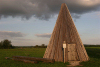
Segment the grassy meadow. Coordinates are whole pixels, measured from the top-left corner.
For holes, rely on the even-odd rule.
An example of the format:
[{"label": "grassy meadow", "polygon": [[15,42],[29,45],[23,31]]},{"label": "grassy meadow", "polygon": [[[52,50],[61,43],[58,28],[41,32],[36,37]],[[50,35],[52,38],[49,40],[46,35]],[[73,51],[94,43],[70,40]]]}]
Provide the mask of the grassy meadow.
[{"label": "grassy meadow", "polygon": [[[5,57],[19,56],[23,56],[36,57],[42,58],[44,54],[46,48],[16,48],[14,49],[0,49],[0,67],[66,67],[67,64],[68,66],[68,62],[66,63],[61,62],[49,63],[44,63],[40,62],[36,64],[28,63],[26,63],[18,61],[10,60],[6,60]],[[86,47],[87,52],[90,58],[90,60],[86,62],[82,62],[81,65],[84,65],[79,67],[99,67],[100,67],[100,47]],[[80,66],[76,66],[78,67]]]}]

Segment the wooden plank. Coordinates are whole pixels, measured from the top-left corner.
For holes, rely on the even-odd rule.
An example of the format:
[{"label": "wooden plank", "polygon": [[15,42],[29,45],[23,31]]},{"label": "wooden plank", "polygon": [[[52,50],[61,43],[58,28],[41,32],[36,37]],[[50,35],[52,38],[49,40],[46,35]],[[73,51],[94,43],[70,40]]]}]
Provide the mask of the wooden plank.
[{"label": "wooden plank", "polygon": [[[66,37],[65,35],[67,44],[68,47],[68,43],[70,43],[71,38],[70,40],[70,32],[69,23],[70,23],[68,14],[67,10],[68,12],[68,9],[65,9],[66,13],[65,17],[66,19],[65,18],[66,24],[65,23],[66,27]],[[68,61],[68,48],[66,50],[67,53],[66,54],[66,61]]]},{"label": "wooden plank", "polygon": [[[72,35],[71,33],[72,38],[70,39],[72,39],[72,43],[76,43],[75,41],[77,41],[75,39],[75,35],[76,37],[73,27],[74,29],[74,25],[73,24],[69,24],[71,25],[71,31]],[[75,48],[76,50],[76,54],[75,52],[76,56],[76,58],[79,62],[78,50],[77,51],[78,47],[77,49],[77,44],[76,44]]]},{"label": "wooden plank", "polygon": [[67,19],[67,14],[66,9],[63,9],[63,41],[66,41],[66,45],[65,54],[65,62],[69,61],[68,60],[68,44],[67,44],[69,40],[68,31],[68,29],[67,22],[68,24]]},{"label": "wooden plank", "polygon": [[[66,59],[66,63],[68,61],[68,44],[70,39],[69,39],[68,26],[66,26],[66,30],[65,30],[66,32],[65,32],[65,36],[66,38],[65,38],[65,41],[66,41],[66,49],[65,50],[66,52],[65,52],[66,54],[65,54],[66,57],[65,58]],[[67,25],[67,24],[66,24]]]},{"label": "wooden plank", "polygon": [[[53,37],[55,37],[58,24],[59,23],[56,23],[53,31],[48,45],[47,47],[44,55],[43,58],[50,58],[51,50],[53,49],[51,49],[53,45],[53,42],[55,38]],[[53,58],[52,57],[52,59],[53,59]]]},{"label": "wooden plank", "polygon": [[76,55],[76,47],[75,49],[76,45],[77,44],[73,44],[73,50],[74,48],[73,53],[73,57],[75,61],[77,60]]},{"label": "wooden plank", "polygon": [[[83,47],[79,49],[82,49],[83,51],[82,52],[85,52],[83,53],[84,55],[81,55],[85,57],[83,60],[87,61],[87,60],[90,60],[88,59],[89,57],[88,57],[87,53],[83,45],[82,41],[81,41],[79,34],[78,34],[76,27],[75,27],[75,24],[73,22],[75,28],[74,28],[74,30],[76,32],[76,35],[78,38],[75,39],[79,39],[78,41],[81,43],[79,45],[80,45],[80,47]],[[86,56],[86,57],[85,56]],[[83,58],[83,57],[82,58]],[[86,60],[87,59],[87,60]]]},{"label": "wooden plank", "polygon": [[80,61],[84,61],[85,60],[85,56],[83,51],[85,50],[83,48],[82,50],[81,44],[79,40],[81,40],[79,38],[79,34],[78,36],[77,32],[76,30],[76,39],[77,43],[76,41],[77,45],[77,47],[79,54],[80,52],[79,58],[80,56]]},{"label": "wooden plank", "polygon": [[53,45],[50,56],[50,59],[55,59],[55,57],[54,57],[56,53],[55,54],[55,49],[56,49],[59,36],[59,34],[60,24],[58,23],[56,23],[55,31],[54,36],[53,40],[52,38],[53,42],[52,45],[53,43]]},{"label": "wooden plank", "polygon": [[[56,60],[54,61],[57,61],[57,56],[56,58],[57,54],[58,48],[57,50],[59,36],[60,28],[60,24],[57,25],[59,26],[55,28],[57,28],[55,38],[55,42],[52,44],[56,45],[52,48],[55,50],[51,51],[55,53],[54,54],[52,57]],[[59,20],[58,18],[57,21]]]},{"label": "wooden plank", "polygon": [[12,59],[9,57],[5,57],[5,59]]},{"label": "wooden plank", "polygon": [[[58,57],[58,61],[63,61],[63,54],[62,47],[64,39],[63,37],[64,31],[63,32],[64,26],[64,20],[61,19],[60,22],[61,22],[60,26],[61,25],[59,38],[58,45],[58,52],[57,55],[58,53],[57,59]],[[62,12],[60,16],[62,17],[60,18],[64,18],[64,8],[62,6]]]},{"label": "wooden plank", "polygon": [[70,45],[68,43],[68,61],[72,60],[71,59],[70,49]]},{"label": "wooden plank", "polygon": [[27,63],[39,63],[36,61],[27,60],[23,59],[19,59],[15,58],[6,57],[4,58],[9,59],[17,61],[21,61]]},{"label": "wooden plank", "polygon": [[[74,31],[73,32],[77,29],[74,28]],[[79,40],[76,41],[76,42],[79,41]],[[74,27],[75,25],[73,25]],[[76,39],[78,39],[77,37]],[[72,25],[72,24],[69,24]],[[80,48],[77,48],[80,49]],[[75,33],[77,33],[75,32]],[[80,52],[80,50],[79,51]],[[77,34],[76,34],[77,35]],[[81,44],[80,45],[81,45]],[[82,52],[81,52],[82,53]],[[82,55],[81,56],[82,56]]]},{"label": "wooden plank", "polygon": [[[58,61],[62,61],[63,57],[62,59],[63,52],[62,51],[63,39],[63,35],[62,37],[63,34],[62,29],[63,27],[61,27],[60,32],[58,45]],[[60,25],[62,26],[62,24]]]},{"label": "wooden plank", "polygon": [[[84,58],[83,58],[83,61],[88,61],[89,60],[89,57],[88,57],[87,53],[81,40],[79,36],[79,41],[81,45],[80,46],[83,49]],[[78,32],[77,32],[78,33]],[[79,34],[78,35],[79,35]]]},{"label": "wooden plank", "polygon": [[[61,32],[59,28],[59,32],[58,35],[59,33],[58,37],[57,41],[58,39],[57,43],[56,52],[55,58],[56,56],[55,60],[58,61],[59,57],[59,46],[60,36],[60,32]],[[60,27],[61,29],[61,25],[60,23]]]},{"label": "wooden plank", "polygon": [[77,44],[75,47],[76,51],[76,60],[79,61],[79,57],[77,51],[77,47],[76,49]]},{"label": "wooden plank", "polygon": [[13,58],[20,59],[30,60],[35,61],[41,61],[54,63],[56,61],[54,59],[42,58],[31,57],[21,56],[13,56]]},{"label": "wooden plank", "polygon": [[[72,21],[71,20],[69,26],[71,26],[72,24],[74,27],[75,25],[73,25],[74,24],[72,18],[68,18],[71,19]],[[68,13],[70,17],[72,16],[70,14],[68,9]],[[79,55],[81,54],[78,52]],[[74,32],[74,30],[73,31]],[[66,6],[67,7],[67,6]],[[73,24],[72,23],[73,23]],[[70,27],[71,28],[71,27]],[[75,30],[76,30],[76,29]],[[76,35],[77,35],[77,34]],[[80,56],[79,57],[80,57]]]},{"label": "wooden plank", "polygon": [[[56,25],[52,35],[54,36],[52,37],[51,43],[48,43],[52,45],[52,47],[48,49],[49,50],[49,54],[48,55],[50,59],[53,59],[53,57],[50,57],[54,55],[53,51],[55,47],[54,47],[55,45],[54,45],[55,40],[54,40],[55,39],[55,35],[56,35]],[[56,24],[57,25],[57,24]]]},{"label": "wooden plank", "polygon": [[75,44],[68,44],[68,61],[76,61],[76,55]]},{"label": "wooden plank", "polygon": [[26,63],[39,63],[36,61],[26,60],[22,59],[18,59],[12,58],[12,60],[25,62]]},{"label": "wooden plank", "polygon": [[77,41],[78,41],[76,37],[76,33],[74,29],[74,25],[72,29],[72,30],[74,34],[73,35],[74,40],[76,44],[76,50],[77,56],[77,60],[81,60],[81,55],[78,44],[77,45]]},{"label": "wooden plank", "polygon": [[[43,58],[50,58],[50,54],[52,49],[51,49],[53,45],[52,43],[53,42],[54,33],[55,31],[54,30],[51,37],[48,45],[47,47]],[[55,30],[55,29],[54,29]]]},{"label": "wooden plank", "polygon": [[[57,39],[57,43],[55,53],[55,57],[54,55],[55,61],[59,61],[57,60],[61,61],[59,59],[62,57],[59,57],[59,50],[61,51],[63,51],[61,49],[63,48],[61,47],[60,48],[60,50],[59,47],[60,46],[61,46],[60,44],[59,40],[60,42],[60,34],[61,36],[60,32],[61,34],[61,29],[62,19],[60,18],[64,18],[62,16],[62,6],[61,9],[59,13],[59,15],[57,21],[59,24],[59,29],[57,34],[58,36],[59,37],[55,39]],[[61,54],[63,54],[62,52]],[[62,59],[63,61],[63,58]]]},{"label": "wooden plank", "polygon": [[80,60],[82,61],[86,59],[84,53],[84,48],[83,50],[81,45],[83,45],[81,41],[78,33],[76,29],[75,31],[76,35],[76,38],[77,42],[76,42],[78,46],[77,46],[80,53],[80,58],[81,56]]},{"label": "wooden plank", "polygon": [[55,32],[53,32],[50,39],[49,43],[47,47],[43,58],[49,58],[51,48],[50,50],[51,47],[52,49],[51,45],[52,46],[51,42],[52,44],[53,33]]}]

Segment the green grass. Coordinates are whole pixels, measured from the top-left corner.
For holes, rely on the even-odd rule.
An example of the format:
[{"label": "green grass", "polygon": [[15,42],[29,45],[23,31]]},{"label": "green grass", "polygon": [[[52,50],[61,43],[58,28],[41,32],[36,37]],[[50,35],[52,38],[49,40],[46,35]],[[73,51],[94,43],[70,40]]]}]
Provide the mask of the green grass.
[{"label": "green grass", "polygon": [[88,62],[84,62],[80,63],[84,66],[82,67],[100,67],[100,47],[86,47],[86,49],[90,59]]},{"label": "green grass", "polygon": [[[5,57],[10,57],[19,55],[17,56],[22,56],[37,57],[42,58],[44,54],[45,50],[45,48],[21,48],[23,49],[19,48],[15,48],[17,49],[0,49],[0,67],[67,67],[65,66],[69,64],[67,63],[64,64],[63,62],[47,63],[44,63],[40,62],[36,64],[27,63],[11,60],[6,60]],[[87,52],[90,58],[91,59],[87,62],[83,62],[80,64],[84,66],[81,67],[100,67],[100,47],[86,47]],[[78,65],[77,67],[79,67]]]}]

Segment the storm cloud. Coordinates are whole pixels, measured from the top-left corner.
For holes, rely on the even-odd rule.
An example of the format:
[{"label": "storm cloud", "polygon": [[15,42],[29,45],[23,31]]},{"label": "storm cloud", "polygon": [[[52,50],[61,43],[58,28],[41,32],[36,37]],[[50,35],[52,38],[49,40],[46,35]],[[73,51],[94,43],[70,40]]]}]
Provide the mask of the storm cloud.
[{"label": "storm cloud", "polygon": [[100,0],[0,0],[0,17],[9,17],[7,16],[18,17],[26,18],[28,19],[33,16],[39,19],[44,19],[46,20],[50,18],[59,13],[60,8],[62,3],[66,3],[68,7],[70,12],[71,12],[73,18],[79,18],[81,15],[82,14],[95,11],[99,11],[100,9]]}]

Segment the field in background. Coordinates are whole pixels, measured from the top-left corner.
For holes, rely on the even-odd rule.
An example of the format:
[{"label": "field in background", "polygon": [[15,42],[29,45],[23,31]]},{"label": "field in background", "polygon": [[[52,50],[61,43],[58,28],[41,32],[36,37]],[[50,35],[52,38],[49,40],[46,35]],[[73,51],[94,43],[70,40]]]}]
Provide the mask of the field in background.
[{"label": "field in background", "polygon": [[[13,49],[0,49],[0,67],[67,67],[65,66],[69,64],[67,63],[64,64],[63,62],[47,63],[44,63],[40,62],[36,64],[27,63],[11,60],[6,60],[5,57],[19,56],[23,56],[36,57],[42,58],[44,54],[46,48],[17,48]],[[90,61],[86,62],[83,62],[80,64],[84,65],[80,67],[100,67],[100,47],[86,47],[87,52],[90,58]]]}]

